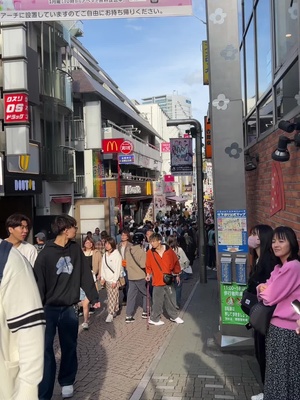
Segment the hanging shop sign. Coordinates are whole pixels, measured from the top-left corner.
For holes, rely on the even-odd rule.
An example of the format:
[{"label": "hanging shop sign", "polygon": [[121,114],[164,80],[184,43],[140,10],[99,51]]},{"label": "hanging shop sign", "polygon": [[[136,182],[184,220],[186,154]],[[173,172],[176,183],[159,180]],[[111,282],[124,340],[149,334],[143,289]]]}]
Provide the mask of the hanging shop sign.
[{"label": "hanging shop sign", "polygon": [[23,155],[10,155],[5,158],[5,166],[4,183],[5,195],[13,195],[36,194],[42,193],[42,177],[40,173],[40,152],[38,144],[29,142],[29,154]]},{"label": "hanging shop sign", "polygon": [[118,158],[119,164],[133,164],[135,160],[134,159],[134,155],[119,155]]},{"label": "hanging shop sign", "polygon": [[175,176],[189,176],[193,174],[193,159],[192,142],[192,138],[170,138],[171,156],[171,174]]},{"label": "hanging shop sign", "polygon": [[126,140],[122,142],[120,146],[120,152],[125,155],[127,155],[131,154],[134,150],[134,146],[132,142],[128,140]]},{"label": "hanging shop sign", "polygon": [[28,102],[28,93],[6,93],[3,95],[4,103],[4,123],[29,123]]},{"label": "hanging shop sign", "polygon": [[120,151],[120,147],[124,140],[123,138],[119,138],[115,139],[102,139],[102,150],[104,154],[115,153],[119,153]]}]

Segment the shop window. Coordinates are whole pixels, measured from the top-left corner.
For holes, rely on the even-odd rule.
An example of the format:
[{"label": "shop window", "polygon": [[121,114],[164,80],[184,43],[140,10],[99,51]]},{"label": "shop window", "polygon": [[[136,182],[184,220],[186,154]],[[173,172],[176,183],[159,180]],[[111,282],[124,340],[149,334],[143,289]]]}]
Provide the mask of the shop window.
[{"label": "shop window", "polygon": [[246,94],[247,98],[246,103],[246,114],[255,106],[256,102],[256,95],[255,72],[255,63],[254,40],[254,31],[253,20],[246,34],[245,54],[246,56],[245,60],[246,66]]},{"label": "shop window", "polygon": [[242,0],[238,0],[238,20],[239,38],[239,42],[243,41],[242,40],[244,30],[243,23],[243,4],[242,6],[243,1]]},{"label": "shop window", "polygon": [[276,67],[280,67],[284,63],[288,56],[297,44],[298,38],[298,1],[296,0],[293,1],[293,6],[290,8],[291,0],[274,0],[275,16],[275,36],[276,58]]},{"label": "shop window", "polygon": [[259,134],[261,134],[268,130],[268,129],[274,125],[273,104],[273,98],[271,94],[270,93],[266,99],[259,107],[258,115],[259,119]]},{"label": "shop window", "polygon": [[275,90],[276,94],[276,99],[277,115],[278,119],[280,119],[290,112],[298,105],[299,93],[299,62],[297,61],[287,72],[276,86]]},{"label": "shop window", "polygon": [[257,127],[256,112],[255,112],[247,119],[246,124],[246,145],[248,145],[257,139],[258,134],[257,133]]},{"label": "shop window", "polygon": [[245,27],[248,24],[251,14],[253,10],[253,0],[245,0],[243,1],[244,11],[244,15]]},{"label": "shop window", "polygon": [[240,61],[241,79],[241,91],[242,101],[243,115],[244,117],[246,113],[245,108],[245,79],[244,60],[244,47],[242,46],[240,53]]},{"label": "shop window", "polygon": [[258,82],[258,99],[266,92],[272,81],[272,67],[271,32],[271,21],[269,17],[271,15],[270,2],[269,0],[260,0],[257,6],[256,11],[256,26],[257,36],[256,40],[257,52],[257,60]]}]

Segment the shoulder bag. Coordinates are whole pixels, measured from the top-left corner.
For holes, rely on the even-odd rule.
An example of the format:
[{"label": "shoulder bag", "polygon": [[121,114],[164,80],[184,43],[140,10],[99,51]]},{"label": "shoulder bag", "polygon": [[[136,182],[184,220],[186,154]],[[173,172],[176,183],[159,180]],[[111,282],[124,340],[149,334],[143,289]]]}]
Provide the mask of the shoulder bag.
[{"label": "shoulder bag", "polygon": [[173,282],[174,276],[171,274],[163,273],[162,269],[159,264],[154,254],[154,252],[152,252],[154,258],[159,268],[163,274],[163,280],[166,285],[171,285]]},{"label": "shoulder bag", "polygon": [[262,303],[264,302],[259,301],[258,303],[253,306],[250,310],[250,317],[249,321],[252,327],[257,331],[263,335],[266,335],[269,327],[272,316],[276,307],[276,305],[271,306],[267,306]]},{"label": "shoulder bag", "polygon": [[240,304],[241,302],[241,308],[243,312],[249,316],[250,315],[250,311],[253,306],[258,303],[257,295],[252,293],[246,288],[243,292],[242,298]]},{"label": "shoulder bag", "polygon": [[137,261],[132,252],[131,246],[129,250],[129,251],[133,260],[138,267],[144,271],[145,269],[146,268],[142,267],[141,266]]},{"label": "shoulder bag", "polygon": [[[118,281],[119,281],[120,286],[124,286],[126,285],[126,281],[124,277],[122,276],[123,277],[119,277]],[[105,262],[106,266],[114,273],[114,270],[108,265],[106,257],[106,253],[104,254]]]}]

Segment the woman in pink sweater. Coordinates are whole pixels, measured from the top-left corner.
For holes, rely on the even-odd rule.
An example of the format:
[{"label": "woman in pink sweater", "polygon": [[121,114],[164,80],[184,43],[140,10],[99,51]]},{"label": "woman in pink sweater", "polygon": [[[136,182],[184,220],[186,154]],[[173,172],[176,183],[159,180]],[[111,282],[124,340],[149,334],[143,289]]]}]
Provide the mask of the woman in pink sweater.
[{"label": "woman in pink sweater", "polygon": [[290,303],[296,299],[300,300],[300,277],[299,246],[295,232],[290,227],[280,226],[275,229],[273,234],[272,247],[275,255],[280,259],[280,263],[274,269],[270,277],[266,282],[257,286],[258,299],[263,301],[264,305],[277,305],[272,317],[266,340],[266,375],[264,389],[264,400],[300,400],[300,367],[299,363],[300,347],[300,339],[295,330],[297,326],[297,314]]}]

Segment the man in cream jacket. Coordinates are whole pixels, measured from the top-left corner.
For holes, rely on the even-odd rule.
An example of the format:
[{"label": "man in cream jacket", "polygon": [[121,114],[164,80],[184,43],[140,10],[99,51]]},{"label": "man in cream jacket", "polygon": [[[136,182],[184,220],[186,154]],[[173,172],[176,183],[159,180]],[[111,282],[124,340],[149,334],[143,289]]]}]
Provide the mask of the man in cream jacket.
[{"label": "man in cream jacket", "polygon": [[7,400],[38,400],[38,385],[42,378],[43,374],[44,344],[44,333],[45,321],[44,314],[39,292],[34,277],[32,268],[27,260],[13,247],[10,250],[4,269],[0,285],[0,375],[1,379],[0,392],[0,399]]}]

